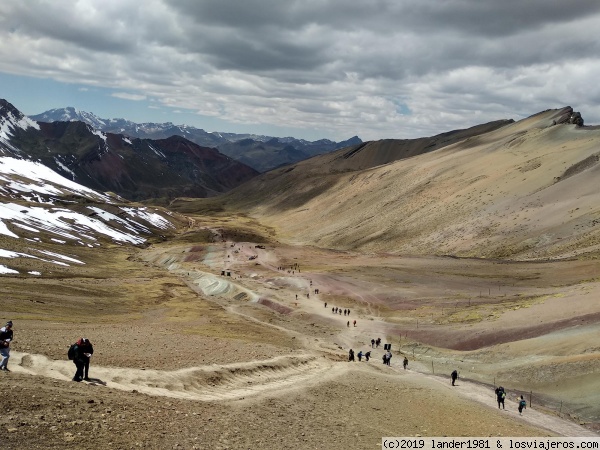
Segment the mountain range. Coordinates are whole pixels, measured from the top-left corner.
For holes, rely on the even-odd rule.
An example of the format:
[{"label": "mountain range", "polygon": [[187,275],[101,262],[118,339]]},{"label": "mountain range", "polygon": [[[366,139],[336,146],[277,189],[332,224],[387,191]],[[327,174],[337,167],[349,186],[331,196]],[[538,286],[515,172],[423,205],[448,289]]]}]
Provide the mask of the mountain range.
[{"label": "mountain range", "polygon": [[316,155],[322,154],[351,145],[361,144],[362,140],[356,136],[344,141],[336,142],[326,139],[315,141],[308,141],[291,137],[281,138],[261,135],[212,132],[186,125],[176,125],[170,122],[162,123],[137,123],[124,119],[103,119],[90,112],[81,111],[73,107],[66,107],[49,110],[40,114],[29,116],[33,120],[39,122],[83,122],[104,133],[120,134],[132,138],[151,139],[155,140],[164,139],[174,136],[180,136],[202,147],[216,148],[222,153],[247,165],[260,172],[264,172],[280,166],[300,161]]},{"label": "mountain range", "polygon": [[180,196],[203,197],[224,192],[257,175],[257,171],[221,153],[215,149],[201,146],[179,136],[173,136],[163,139],[131,138],[124,135],[101,131],[86,123],[77,121],[57,122],[36,122],[26,117],[9,102],[0,99],[0,155],[24,158],[38,161],[60,174],[91,189],[113,192],[130,200],[152,199],[165,202],[172,198]]},{"label": "mountain range", "polygon": [[421,140],[374,141],[316,157],[263,174],[218,198],[194,201],[180,200],[170,206],[176,210],[189,211],[217,210],[241,212],[290,237],[298,244],[352,251],[429,255],[449,255],[465,257],[525,259],[569,258],[579,255],[597,255],[600,248],[600,196],[596,182],[600,167],[600,128],[581,125],[581,115],[569,107],[544,111],[517,122],[501,121],[480,126],[479,133],[455,132]]}]

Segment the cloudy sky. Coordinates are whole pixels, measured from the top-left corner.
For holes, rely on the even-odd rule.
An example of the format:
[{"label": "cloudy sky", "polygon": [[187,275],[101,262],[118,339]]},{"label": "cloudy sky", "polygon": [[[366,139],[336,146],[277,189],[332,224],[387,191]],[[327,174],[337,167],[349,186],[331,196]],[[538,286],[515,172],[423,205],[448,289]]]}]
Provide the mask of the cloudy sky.
[{"label": "cloudy sky", "polygon": [[600,124],[600,0],[242,0],[0,0],[0,95],[27,114],[36,114],[51,108],[73,106],[105,118],[122,117],[137,121],[186,123],[210,131],[251,132],[280,136],[341,140],[357,135],[364,140],[425,136],[503,118],[519,119],[542,110],[570,105],[581,112],[587,124]]}]

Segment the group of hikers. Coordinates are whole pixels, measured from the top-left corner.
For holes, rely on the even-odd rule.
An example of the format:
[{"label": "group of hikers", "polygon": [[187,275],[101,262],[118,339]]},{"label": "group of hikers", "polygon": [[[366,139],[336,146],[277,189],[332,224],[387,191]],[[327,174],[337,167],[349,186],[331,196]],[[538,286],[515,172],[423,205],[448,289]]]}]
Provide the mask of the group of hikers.
[{"label": "group of hikers", "polygon": [[[370,351],[363,354],[364,353],[360,350],[357,356],[359,362],[363,361],[362,360],[363,355],[364,356],[366,361],[369,361],[371,355]],[[355,361],[354,350],[350,348],[349,353],[349,362],[353,362]]]},{"label": "group of hikers", "polygon": [[[344,309],[336,307],[332,307],[332,313],[334,314],[338,314],[338,312],[341,316],[342,311],[344,316],[349,316],[350,314],[350,309]],[[327,303],[324,303],[325,308],[327,307]]]},{"label": "group of hikers", "polygon": [[[72,381],[80,382],[83,380],[90,381],[89,374],[90,359],[94,351],[92,344],[87,338],[80,338],[78,341],[70,346],[67,355],[68,359],[73,361],[76,367],[76,371]],[[10,372],[8,368],[8,363],[10,356],[10,344],[13,340],[13,322],[9,320],[4,327],[0,328],[0,354],[2,358],[0,362],[0,370]]]},{"label": "group of hikers", "polygon": [[[68,359],[73,361],[76,367],[76,371],[73,380],[77,382],[86,381],[90,381],[89,374],[90,359],[94,351],[92,343],[86,338],[82,337],[69,347],[67,354]],[[4,327],[0,328],[0,354],[2,358],[0,362],[0,370],[9,372],[8,366],[8,362],[10,355],[10,344],[13,339],[13,322],[9,320]],[[506,393],[504,387],[500,386],[495,389],[496,397],[499,409],[505,409],[505,403]],[[389,347],[382,357],[383,364],[390,366],[392,355]],[[362,350],[357,353],[358,362],[362,361],[363,355],[368,362],[371,356],[371,350],[363,354]],[[522,394],[519,399],[518,410],[521,415],[527,404]],[[459,376],[457,370],[453,370],[451,374],[451,381],[453,387]],[[381,338],[371,339],[371,348],[378,348],[381,342]],[[350,349],[348,359],[351,363],[355,361],[355,354],[353,349]],[[406,371],[408,364],[408,358],[405,356],[403,360],[403,367]]]},{"label": "group of hikers", "polygon": [[[502,405],[502,409],[505,410],[505,402],[506,394],[505,390],[502,386],[498,386],[495,390],[496,397],[499,410]],[[527,403],[523,396],[524,395],[520,395],[518,406],[518,411],[521,416],[523,411],[527,407]]]},{"label": "group of hikers", "polygon": [[[391,351],[388,349],[382,356],[383,364],[390,366],[392,355]],[[369,361],[371,354],[371,350],[363,354],[362,349],[357,355],[359,363],[364,355],[366,361]],[[355,353],[353,349],[350,349],[348,358],[349,362],[355,362]],[[378,348],[381,338],[376,339],[378,340],[372,339],[372,346],[373,348],[376,344]],[[406,371],[408,364],[408,358],[405,356],[403,360],[403,367]]]}]

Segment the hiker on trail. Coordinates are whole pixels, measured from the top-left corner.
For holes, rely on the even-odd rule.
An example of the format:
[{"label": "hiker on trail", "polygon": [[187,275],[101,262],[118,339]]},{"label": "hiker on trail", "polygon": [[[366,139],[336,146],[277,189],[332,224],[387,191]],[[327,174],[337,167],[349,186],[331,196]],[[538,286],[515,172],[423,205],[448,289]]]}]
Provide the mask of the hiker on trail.
[{"label": "hiker on trail", "polygon": [[353,321],[353,326],[356,327],[356,320]]},{"label": "hiker on trail", "polygon": [[375,346],[375,339],[371,339],[371,348],[374,348]]},{"label": "hiker on trail", "polygon": [[342,314],[342,310],[340,307],[339,312],[340,316]]},{"label": "hiker on trail", "polygon": [[389,350],[382,356],[383,364],[390,366],[390,361],[392,356],[391,352]]},{"label": "hiker on trail", "polygon": [[358,360],[360,363],[363,355],[362,351],[359,351],[358,355],[357,353]]},{"label": "hiker on trail", "polygon": [[0,370],[9,372],[7,365],[10,355],[10,343],[13,339],[13,329],[12,331],[13,322],[9,320],[4,327],[0,328],[0,355],[2,358],[0,364]]},{"label": "hiker on trail", "polygon": [[523,396],[522,394],[520,397],[518,409],[520,415],[522,415],[523,408],[524,409],[526,409],[526,405],[527,405],[526,401]]},{"label": "hiker on trail", "polygon": [[337,309],[339,308],[335,307],[335,309],[334,313],[337,313]]},{"label": "hiker on trail", "polygon": [[350,349],[349,352],[349,362],[353,362],[355,361],[354,354],[354,353],[353,349]]},{"label": "hiker on trail", "polygon": [[452,386],[455,386],[455,381],[456,381],[458,377],[458,373],[457,370],[454,370],[451,374],[451,378]]},{"label": "hiker on trail", "polygon": [[80,383],[83,379],[84,370],[86,362],[85,361],[86,358],[82,350],[78,344],[83,340],[81,339],[75,343],[71,345],[68,351],[68,359],[73,361],[76,367],[76,372],[72,380]]},{"label": "hiker on trail", "polygon": [[296,293],[295,297],[297,301],[298,299],[298,295]]},{"label": "hiker on trail", "polygon": [[348,320],[347,325],[348,328],[350,324],[350,323]]},{"label": "hiker on trail", "polygon": [[405,355],[403,362],[403,367],[405,371],[408,365],[408,360],[406,356]]},{"label": "hiker on trail", "polygon": [[324,306],[326,308],[327,308],[327,304],[325,301]]},{"label": "hiker on trail", "polygon": [[505,400],[506,394],[504,389],[501,385],[495,389],[495,392],[497,399],[498,406],[499,410],[501,405],[502,405],[502,409],[505,409]]},{"label": "hiker on trail", "polygon": [[332,306],[332,313],[334,313],[334,308]]},{"label": "hiker on trail", "polygon": [[377,338],[375,342],[376,346],[376,348],[378,348],[381,342],[381,338]]},{"label": "hiker on trail", "polygon": [[350,309],[348,309],[347,312],[348,315],[350,315]]},{"label": "hiker on trail", "polygon": [[364,354],[366,355],[364,355],[367,362],[369,361],[371,353],[370,351],[369,351]]},{"label": "hiker on trail", "polygon": [[83,356],[84,365],[83,378],[85,381],[89,381],[89,371],[90,359],[93,353],[93,347],[91,342],[86,338],[81,338],[77,343],[81,352],[82,352]]}]

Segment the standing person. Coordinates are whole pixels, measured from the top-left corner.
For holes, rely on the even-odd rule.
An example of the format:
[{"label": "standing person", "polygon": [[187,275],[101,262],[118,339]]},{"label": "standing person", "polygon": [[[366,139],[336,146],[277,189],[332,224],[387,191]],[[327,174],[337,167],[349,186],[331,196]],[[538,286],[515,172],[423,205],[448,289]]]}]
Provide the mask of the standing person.
[{"label": "standing person", "polygon": [[405,355],[403,362],[403,367],[405,371],[408,365],[408,360],[406,356]]},{"label": "standing person", "polygon": [[359,351],[358,355],[357,353],[358,361],[361,362],[363,354],[362,351]]},{"label": "standing person", "polygon": [[10,343],[13,339],[13,329],[12,331],[13,322],[9,320],[4,327],[0,328],[0,354],[2,357],[0,364],[0,369],[9,372],[7,365],[10,355]]},{"label": "standing person", "polygon": [[349,361],[353,362],[355,361],[354,354],[354,353],[353,349],[350,349],[349,352]]},{"label": "standing person", "polygon": [[350,324],[350,323],[348,320],[347,325],[348,328]]},{"label": "standing person", "polygon": [[353,326],[356,327],[356,320],[353,321]]},{"label": "standing person", "polygon": [[85,363],[85,357],[79,345],[80,339],[75,343],[71,345],[68,351],[68,359],[73,361],[76,367],[76,372],[72,380],[77,382],[81,382],[83,378]]},{"label": "standing person", "polygon": [[369,351],[364,354],[366,355],[364,355],[367,362],[369,361],[371,352]]},{"label": "standing person", "polygon": [[373,339],[371,339],[371,348],[374,348],[375,346],[375,340]]},{"label": "standing person", "polygon": [[84,373],[83,380],[89,381],[89,369],[90,359],[93,353],[93,347],[90,341],[86,338],[81,338],[77,343],[79,348],[83,355],[84,367]]},{"label": "standing person", "polygon": [[500,406],[502,405],[502,409],[505,409],[505,396],[506,396],[504,388],[500,386],[495,389],[495,391],[497,398],[498,407],[500,410]]},{"label": "standing person", "polygon": [[453,386],[455,386],[455,381],[456,381],[458,377],[458,373],[457,370],[454,370],[451,374],[452,387]]},{"label": "standing person", "polygon": [[386,354],[386,363],[389,367],[390,365],[390,364],[392,356],[391,351],[388,350]]},{"label": "standing person", "polygon": [[327,304],[325,301],[324,306],[326,308],[327,308]]},{"label": "standing person", "polygon": [[527,405],[526,401],[523,396],[522,394],[520,397],[518,409],[520,415],[522,415],[523,408],[524,409],[526,409],[526,405]]}]

